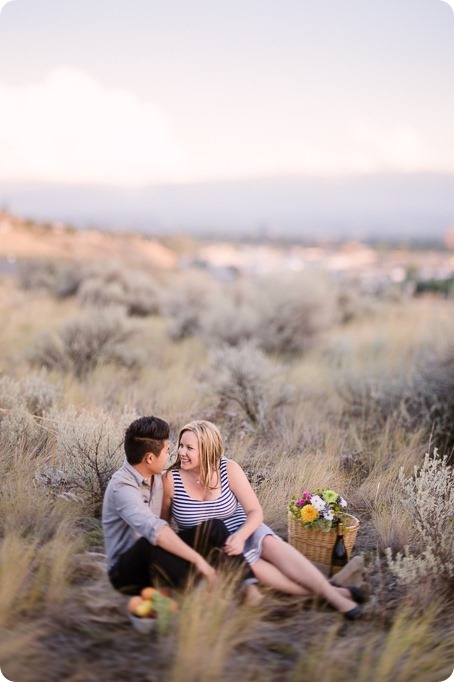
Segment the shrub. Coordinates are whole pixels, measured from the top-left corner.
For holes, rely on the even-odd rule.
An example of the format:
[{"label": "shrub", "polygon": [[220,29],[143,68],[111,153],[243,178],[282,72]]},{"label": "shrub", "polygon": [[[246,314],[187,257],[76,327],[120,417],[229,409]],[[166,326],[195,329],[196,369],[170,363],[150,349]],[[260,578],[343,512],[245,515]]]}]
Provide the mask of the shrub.
[{"label": "shrub", "polygon": [[210,366],[203,377],[204,381],[204,389],[217,397],[221,408],[233,403],[239,406],[251,424],[259,425],[269,418],[272,412],[289,401],[291,393],[290,387],[282,383],[281,377],[283,372],[283,366],[271,361],[266,355],[251,342],[246,342],[236,347],[225,346],[212,352],[210,359]]},{"label": "shrub", "polygon": [[57,271],[58,267],[56,261],[44,260],[27,260],[19,263],[18,272],[20,286],[24,289],[29,290],[40,290],[52,291],[54,290],[57,277]]},{"label": "shrub", "polygon": [[327,282],[320,276],[314,273],[307,275],[279,277],[279,279],[269,278],[258,281],[255,300],[255,306],[259,313],[259,323],[255,333],[261,348],[269,352],[293,352],[304,351],[311,347],[322,331],[326,330],[334,321],[335,317],[333,293]]},{"label": "shrub", "polygon": [[29,290],[45,290],[59,298],[77,295],[80,301],[85,305],[99,307],[115,306],[124,308],[131,315],[144,316],[158,313],[160,288],[155,280],[144,271],[132,269],[122,264],[101,262],[93,264],[83,264],[75,262],[64,262],[56,260],[29,260],[19,266],[19,281],[22,288]]},{"label": "shrub", "polygon": [[32,363],[49,369],[56,369],[63,372],[73,372],[77,377],[82,378],[99,364],[109,362],[113,362],[125,366],[133,366],[141,362],[142,358],[129,348],[127,343],[137,334],[138,329],[131,321],[126,318],[123,311],[114,308],[105,310],[92,310],[65,323],[58,334],[53,336],[46,334],[39,339],[34,349],[30,352],[29,357]]},{"label": "shrub", "polygon": [[158,313],[159,306],[160,290],[157,283],[148,275],[144,272],[128,269],[123,265],[109,264],[102,266],[98,266],[87,274],[80,286],[78,292],[78,297],[83,304],[96,307],[117,306],[124,307],[128,314],[140,316],[152,315]]},{"label": "shrub", "polygon": [[169,319],[168,334],[173,340],[179,340],[200,333],[200,321],[203,310],[206,308],[208,295],[209,292],[205,278],[192,275],[186,277],[164,293],[161,305],[161,313]]},{"label": "shrub", "polygon": [[438,279],[420,280],[416,282],[415,291],[416,296],[425,294],[440,295],[449,298],[454,298],[454,277],[449,277],[445,279]]},{"label": "shrub", "polygon": [[5,375],[0,377],[0,408],[5,411],[13,407],[17,407],[19,405],[23,405],[23,401],[20,384],[19,382],[10,376]]},{"label": "shrub", "polygon": [[412,429],[418,425],[424,425],[433,435],[434,443],[440,448],[450,451],[454,450],[454,345],[437,355],[433,353],[429,355],[425,354],[419,358],[414,380],[409,384],[403,407],[403,418]]},{"label": "shrub", "polygon": [[54,420],[57,447],[54,461],[42,468],[39,475],[41,480],[48,484],[56,494],[65,498],[75,498],[81,500],[90,512],[96,516],[100,514],[105,489],[112,475],[122,464],[124,457],[123,442],[125,429],[138,415],[125,413],[118,417],[102,411],[92,412],[69,410],[55,413],[51,416]]},{"label": "shrub", "polygon": [[389,547],[386,552],[390,569],[402,582],[409,583],[427,577],[434,579],[446,579],[451,581],[454,577],[454,538],[453,529],[454,507],[454,476],[452,467],[448,465],[446,456],[441,459],[435,449],[433,458],[427,453],[421,468],[414,467],[414,476],[406,477],[402,468],[399,474],[399,479],[402,495],[402,501],[408,513],[408,521],[417,533],[422,550],[418,556],[414,556],[407,547],[393,559]]},{"label": "shrub", "polygon": [[190,320],[190,325],[186,322],[184,326],[185,334],[200,334],[209,340],[236,345],[252,339],[258,347],[267,352],[297,352],[308,349],[328,325],[334,321],[334,298],[325,281],[317,276],[291,276],[280,275],[278,279],[268,276],[248,281],[242,280],[220,286],[212,286],[202,299],[199,295],[197,301],[185,302],[180,311],[173,310],[173,315],[180,317],[180,329],[182,320]]},{"label": "shrub", "polygon": [[63,262],[55,260],[30,260],[19,263],[19,282],[21,287],[27,290],[42,290],[47,291],[59,298],[75,295],[84,276],[84,269],[79,264],[70,262]]},{"label": "shrub", "polygon": [[201,315],[199,326],[201,335],[210,342],[214,340],[217,344],[221,343],[234,346],[256,337],[259,320],[259,316],[251,301],[233,295],[228,296],[223,293],[211,297],[208,305]]},{"label": "shrub", "polygon": [[49,431],[22,406],[17,405],[5,411],[0,416],[0,449],[9,459],[11,465],[19,453],[24,449],[29,450],[32,454],[37,454],[41,452],[45,449],[50,437]]},{"label": "shrub", "polygon": [[58,393],[58,388],[46,379],[42,373],[37,375],[32,375],[20,381],[8,376],[0,377],[0,446],[3,452],[11,457],[24,447],[35,454],[42,451],[48,443],[50,434],[39,418],[53,407]]},{"label": "shrub", "polygon": [[29,412],[36,416],[42,416],[54,406],[60,391],[59,387],[47,380],[44,371],[39,374],[30,375],[21,382],[21,393],[26,406]]},{"label": "shrub", "polygon": [[393,376],[367,376],[355,377],[351,374],[337,385],[337,389],[354,415],[372,418],[377,427],[382,427],[390,417],[396,418],[396,423],[411,431],[423,427],[430,435],[435,446],[442,447],[450,453],[454,447],[454,349],[450,348],[439,354],[422,354],[416,362],[411,377],[403,371]]}]

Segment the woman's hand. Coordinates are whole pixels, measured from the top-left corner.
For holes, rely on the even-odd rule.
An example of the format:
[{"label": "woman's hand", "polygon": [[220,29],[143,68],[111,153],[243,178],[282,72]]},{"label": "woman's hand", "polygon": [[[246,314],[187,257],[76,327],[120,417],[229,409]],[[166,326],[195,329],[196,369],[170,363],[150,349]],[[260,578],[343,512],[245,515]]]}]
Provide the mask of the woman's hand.
[{"label": "woman's hand", "polygon": [[245,541],[239,532],[237,532],[230,535],[226,541],[224,545],[224,550],[227,555],[232,556],[242,554],[245,545]]}]

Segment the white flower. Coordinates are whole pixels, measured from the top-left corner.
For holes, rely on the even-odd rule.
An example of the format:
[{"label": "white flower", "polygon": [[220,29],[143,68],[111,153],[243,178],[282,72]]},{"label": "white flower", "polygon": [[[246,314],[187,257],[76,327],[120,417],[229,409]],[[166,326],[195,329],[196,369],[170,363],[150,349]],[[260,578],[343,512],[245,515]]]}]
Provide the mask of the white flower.
[{"label": "white flower", "polygon": [[313,505],[315,509],[320,512],[325,509],[326,504],[319,495],[315,495],[311,497],[311,501],[312,507]]},{"label": "white flower", "polygon": [[341,497],[339,502],[340,506],[345,507],[347,507],[347,502]]},{"label": "white flower", "polygon": [[324,519],[331,521],[335,518],[331,509],[328,510],[326,510],[323,514]]}]

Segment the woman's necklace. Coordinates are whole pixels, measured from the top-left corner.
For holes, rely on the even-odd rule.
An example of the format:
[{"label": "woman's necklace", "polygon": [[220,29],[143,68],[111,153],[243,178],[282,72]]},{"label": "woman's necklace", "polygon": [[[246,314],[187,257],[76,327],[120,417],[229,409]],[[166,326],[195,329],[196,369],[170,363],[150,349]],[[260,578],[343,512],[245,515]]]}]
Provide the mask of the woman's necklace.
[{"label": "woman's necklace", "polygon": [[201,482],[200,473],[197,477],[197,474],[195,477],[197,486],[198,485],[202,485],[202,480]]}]

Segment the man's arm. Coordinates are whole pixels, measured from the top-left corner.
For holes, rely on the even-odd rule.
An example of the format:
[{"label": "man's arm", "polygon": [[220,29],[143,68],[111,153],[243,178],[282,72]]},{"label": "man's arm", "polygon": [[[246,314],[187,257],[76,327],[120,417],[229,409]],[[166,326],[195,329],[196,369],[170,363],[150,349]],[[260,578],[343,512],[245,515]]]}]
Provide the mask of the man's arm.
[{"label": "man's arm", "polygon": [[144,503],[139,491],[132,483],[122,481],[114,490],[115,507],[121,518],[141,536],[146,538],[151,544],[156,545],[177,556],[186,560],[194,565],[197,571],[207,578],[210,583],[214,582],[216,573],[213,567],[198,553],[183,541],[169,526],[167,522],[154,514],[150,507]]},{"label": "man's arm", "polygon": [[177,556],[184,559],[193,564],[198,572],[206,578],[211,586],[216,581],[216,571],[203,557],[187,544],[166,524],[158,532],[156,540],[156,545]]}]

